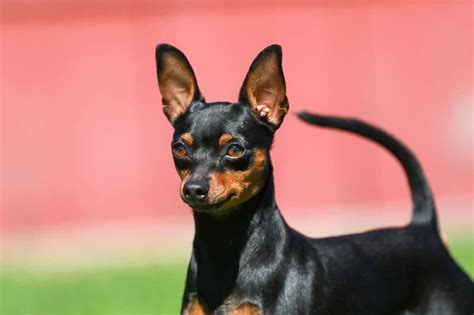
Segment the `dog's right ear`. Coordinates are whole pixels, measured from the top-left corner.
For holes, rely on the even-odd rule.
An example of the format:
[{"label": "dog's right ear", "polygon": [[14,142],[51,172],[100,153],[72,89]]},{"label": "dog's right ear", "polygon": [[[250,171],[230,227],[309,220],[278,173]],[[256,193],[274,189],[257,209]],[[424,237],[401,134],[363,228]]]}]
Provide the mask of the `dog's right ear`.
[{"label": "dog's right ear", "polygon": [[186,112],[191,103],[195,101],[202,100],[203,98],[197,84],[197,81],[192,68],[190,64],[183,53],[173,46],[166,44],[161,44],[156,47],[156,56],[157,74],[159,87],[162,97],[163,110],[169,121],[173,124],[179,116]]}]

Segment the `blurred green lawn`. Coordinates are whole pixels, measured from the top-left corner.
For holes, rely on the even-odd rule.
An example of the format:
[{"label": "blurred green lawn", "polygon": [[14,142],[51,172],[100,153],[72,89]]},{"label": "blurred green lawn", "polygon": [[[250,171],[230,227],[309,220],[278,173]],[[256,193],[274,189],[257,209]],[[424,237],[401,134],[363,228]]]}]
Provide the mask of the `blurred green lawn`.
[{"label": "blurred green lawn", "polygon": [[[0,271],[0,314],[10,315],[23,314],[37,315],[78,314],[124,315],[157,314],[178,314],[180,306],[187,261],[176,261],[178,262],[155,263],[142,266],[128,266],[91,269],[80,271],[22,271],[4,267]],[[456,259],[470,275],[474,276],[474,239],[463,238],[450,242],[450,249]]]}]

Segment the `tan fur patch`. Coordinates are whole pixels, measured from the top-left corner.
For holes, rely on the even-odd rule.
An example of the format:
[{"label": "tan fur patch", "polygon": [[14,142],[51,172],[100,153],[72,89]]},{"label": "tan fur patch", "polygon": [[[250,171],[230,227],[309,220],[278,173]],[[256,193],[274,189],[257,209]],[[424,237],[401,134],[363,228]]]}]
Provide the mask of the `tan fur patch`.
[{"label": "tan fur patch", "polygon": [[246,201],[258,193],[264,184],[264,173],[266,158],[266,153],[264,149],[257,149],[255,153],[255,159],[252,165],[248,170],[242,171],[228,171],[220,173],[212,173],[209,180],[210,190],[208,196],[210,203],[218,203],[227,199],[232,195],[236,196],[228,201],[222,207],[226,209],[231,208],[241,203]]},{"label": "tan fur patch", "polygon": [[182,198],[184,198],[184,191],[183,193],[184,186],[188,180],[188,179],[190,175],[190,170],[188,169],[184,169],[182,170],[178,170],[178,173],[181,179],[181,182],[179,192]]},{"label": "tan fur patch", "polygon": [[226,144],[227,143],[233,138],[232,135],[228,134],[222,134],[219,139],[219,145],[221,145],[221,146]]},{"label": "tan fur patch", "polygon": [[198,299],[194,298],[184,311],[183,314],[188,315],[206,315],[210,314],[210,313],[202,302],[201,303]]},{"label": "tan fur patch", "polygon": [[445,247],[448,247],[449,243],[448,242],[448,237],[446,233],[442,230],[440,232],[440,238]]},{"label": "tan fur patch", "polygon": [[193,144],[193,138],[190,133],[186,133],[182,135],[181,134],[181,138],[185,144],[191,147]]},{"label": "tan fur patch", "polygon": [[182,181],[184,182],[187,178],[188,176],[189,178],[190,173],[189,169],[181,169],[183,170],[178,170],[179,175]]},{"label": "tan fur patch", "polygon": [[228,310],[228,314],[235,315],[259,315],[261,314],[261,310],[256,306],[248,303],[247,303],[240,305],[238,308],[234,309]]}]

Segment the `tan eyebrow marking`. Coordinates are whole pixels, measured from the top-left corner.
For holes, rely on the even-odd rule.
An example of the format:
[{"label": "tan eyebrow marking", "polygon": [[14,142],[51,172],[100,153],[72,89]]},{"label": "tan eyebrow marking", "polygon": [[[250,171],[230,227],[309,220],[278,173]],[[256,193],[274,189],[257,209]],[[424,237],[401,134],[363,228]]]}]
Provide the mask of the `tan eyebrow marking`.
[{"label": "tan eyebrow marking", "polygon": [[193,142],[193,138],[190,133],[186,133],[182,135],[181,138],[188,146],[192,146]]},{"label": "tan eyebrow marking", "polygon": [[232,135],[228,134],[222,134],[219,139],[219,145],[223,145],[227,143],[233,138]]}]

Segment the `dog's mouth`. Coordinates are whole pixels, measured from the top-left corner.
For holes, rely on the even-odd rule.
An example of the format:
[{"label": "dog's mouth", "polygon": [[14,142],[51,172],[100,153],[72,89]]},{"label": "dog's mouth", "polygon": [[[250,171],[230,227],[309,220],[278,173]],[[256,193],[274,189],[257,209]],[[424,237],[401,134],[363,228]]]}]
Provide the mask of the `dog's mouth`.
[{"label": "dog's mouth", "polygon": [[237,194],[232,194],[228,196],[228,197],[221,201],[214,203],[202,203],[196,204],[198,203],[192,203],[194,204],[188,203],[188,205],[196,212],[211,212],[219,210],[223,208],[224,208],[226,203],[237,198]]}]

